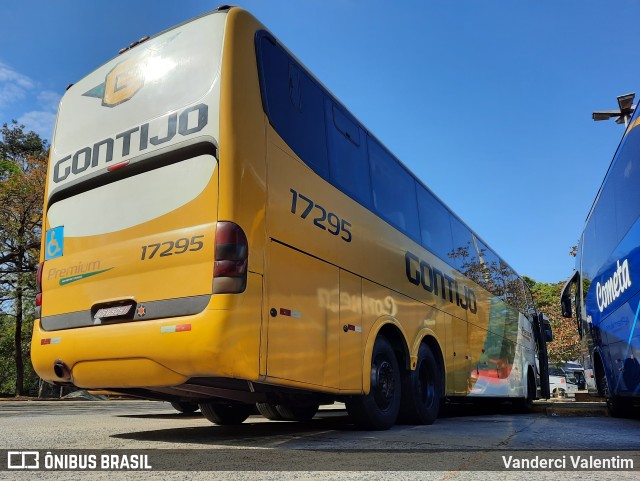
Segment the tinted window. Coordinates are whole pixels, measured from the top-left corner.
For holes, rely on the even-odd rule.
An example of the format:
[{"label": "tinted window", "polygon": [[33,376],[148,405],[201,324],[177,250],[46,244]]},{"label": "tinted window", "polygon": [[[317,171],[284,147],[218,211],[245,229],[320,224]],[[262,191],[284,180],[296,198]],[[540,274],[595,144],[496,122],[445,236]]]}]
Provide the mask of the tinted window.
[{"label": "tinted window", "polygon": [[559,368],[553,367],[549,367],[549,375],[551,375],[565,377],[565,374],[563,370]]},{"label": "tinted window", "polygon": [[453,249],[453,244],[451,232],[450,215],[449,211],[426,189],[422,185],[417,185],[418,209],[419,213],[422,244],[429,250],[447,262],[451,262],[449,255]]},{"label": "tinted window", "polygon": [[420,237],[415,186],[415,181],[407,171],[380,144],[370,137],[368,137],[369,154],[373,193],[373,203],[378,214],[419,242]]},{"label": "tinted window", "polygon": [[595,276],[597,274],[598,264],[597,254],[595,250],[595,239],[596,235],[595,222],[595,218],[591,216],[585,228],[583,239],[582,277],[588,280],[592,280]]},{"label": "tinted window", "polygon": [[264,108],[270,121],[280,136],[303,161],[324,177],[328,177],[328,167],[325,125],[324,93],[306,73],[278,45],[274,45],[268,37],[263,36],[260,42],[260,58]]},{"label": "tinted window", "polygon": [[504,285],[502,279],[500,267],[500,261],[497,255],[485,244],[481,240],[476,239],[475,244],[478,262],[476,268],[479,279],[479,284],[492,293],[497,296],[504,296]]},{"label": "tinted window", "polygon": [[509,304],[516,308],[521,312],[526,313],[527,311],[527,303],[524,284],[521,278],[519,278],[513,269],[506,264],[503,260],[500,260],[500,268],[504,285],[504,292],[503,299]]},{"label": "tinted window", "polygon": [[616,218],[614,210],[614,187],[613,183],[607,183],[602,190],[592,216],[591,222],[594,222],[593,239],[594,244],[591,251],[594,256],[592,260],[595,264],[593,268],[598,269],[591,274],[596,275],[611,253],[617,244],[617,231]]},{"label": "tinted window", "polygon": [[[473,243],[471,231],[459,220],[454,215],[450,219],[453,243],[453,248],[449,255],[450,263],[463,274],[468,275],[473,273],[473,267],[477,264],[476,252]],[[471,276],[475,281],[475,277]]]},{"label": "tinted window", "polygon": [[524,293],[525,305],[525,313],[532,313],[536,311],[535,309],[535,305],[533,300],[531,292],[528,286],[523,282],[522,285]]},{"label": "tinted window", "polygon": [[371,188],[369,166],[366,148],[366,135],[353,118],[330,101],[327,101],[327,136],[329,152],[331,180],[335,185],[365,206],[371,206]]},{"label": "tinted window", "polygon": [[616,220],[618,240],[621,240],[630,228],[634,224],[640,212],[640,128],[634,128],[628,133],[622,146],[608,182],[613,182],[616,213]]}]

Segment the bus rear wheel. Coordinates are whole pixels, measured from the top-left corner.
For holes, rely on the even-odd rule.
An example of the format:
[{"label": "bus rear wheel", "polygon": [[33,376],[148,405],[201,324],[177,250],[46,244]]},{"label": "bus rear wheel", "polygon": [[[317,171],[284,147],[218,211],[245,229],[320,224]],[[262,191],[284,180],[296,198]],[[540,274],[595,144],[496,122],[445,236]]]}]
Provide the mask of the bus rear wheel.
[{"label": "bus rear wheel", "polygon": [[276,404],[266,403],[256,403],[257,409],[262,416],[269,420],[277,421],[281,421],[285,419],[278,411]]},{"label": "bus rear wheel", "polygon": [[401,384],[399,366],[394,350],[388,340],[383,336],[378,336],[373,347],[371,362],[371,381],[369,395],[354,396],[346,401],[346,407],[349,415],[358,427],[375,430],[387,430],[395,424],[399,412],[401,399]]},{"label": "bus rear wheel", "polygon": [[243,423],[249,416],[251,414],[252,406],[247,404],[233,404],[211,403],[202,403],[199,405],[203,416],[214,424],[223,425],[237,425]]},{"label": "bus rear wheel", "polygon": [[402,398],[399,417],[399,422],[406,424],[415,424],[426,425],[433,424],[437,417],[440,408],[442,381],[442,376],[440,368],[433,353],[427,344],[422,344],[419,349],[416,369],[405,373],[402,380]]},{"label": "bus rear wheel", "polygon": [[633,416],[633,408],[634,406],[632,398],[629,398],[617,396],[607,398],[607,409],[609,416],[619,418],[627,418]]},{"label": "bus rear wheel", "polygon": [[292,405],[277,405],[277,410],[283,419],[289,421],[298,421],[302,422],[311,420],[315,415],[319,408],[319,404],[315,403],[310,404]]}]

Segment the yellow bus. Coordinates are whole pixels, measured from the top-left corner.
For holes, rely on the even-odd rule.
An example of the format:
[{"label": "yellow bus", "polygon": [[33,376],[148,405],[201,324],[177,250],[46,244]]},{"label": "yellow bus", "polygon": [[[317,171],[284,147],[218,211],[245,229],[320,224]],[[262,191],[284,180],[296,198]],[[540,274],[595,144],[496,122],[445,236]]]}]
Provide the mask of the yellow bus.
[{"label": "yellow bus", "polygon": [[218,424],[243,423],[255,405],[267,418],[297,420],[313,418],[320,404],[342,401],[356,424],[373,429],[386,429],[398,422],[432,424],[444,399],[494,396],[529,403],[544,383],[544,332],[524,281],[412,174],[256,19],[240,8],[223,7],[150,38],[142,39],[69,88],[60,103],[51,151],[45,199],[41,265],[38,271],[38,310],[31,350],[36,373],[49,382],[169,401],[190,411],[198,404],[206,418]]}]

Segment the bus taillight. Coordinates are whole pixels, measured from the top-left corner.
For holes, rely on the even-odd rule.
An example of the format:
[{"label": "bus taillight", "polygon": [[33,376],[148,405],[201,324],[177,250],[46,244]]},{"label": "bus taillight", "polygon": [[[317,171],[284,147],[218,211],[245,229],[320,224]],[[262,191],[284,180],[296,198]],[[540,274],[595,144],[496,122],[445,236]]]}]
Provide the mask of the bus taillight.
[{"label": "bus taillight", "polygon": [[215,258],[213,288],[213,294],[230,293],[240,293],[244,291],[246,287],[248,260],[248,244],[246,236],[241,227],[232,222],[225,221],[217,222],[215,249]]},{"label": "bus taillight", "polygon": [[36,281],[36,306],[39,307],[42,305],[42,280],[43,268],[44,264],[42,261],[38,266],[37,270]]}]

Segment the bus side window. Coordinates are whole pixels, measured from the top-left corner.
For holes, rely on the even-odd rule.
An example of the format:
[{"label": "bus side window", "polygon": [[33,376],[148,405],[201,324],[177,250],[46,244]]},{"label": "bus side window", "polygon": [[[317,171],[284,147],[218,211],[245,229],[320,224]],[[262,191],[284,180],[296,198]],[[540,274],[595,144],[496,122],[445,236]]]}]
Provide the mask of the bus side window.
[{"label": "bus side window", "polygon": [[626,135],[611,173],[611,182],[613,182],[615,203],[616,223],[618,232],[617,241],[622,240],[638,218],[640,214],[640,190],[638,186],[640,182],[640,129],[635,127]]},{"label": "bus side window", "polygon": [[456,217],[451,215],[450,219],[453,244],[453,249],[449,254],[450,262],[455,268],[475,281],[477,276],[474,276],[474,267],[478,261],[475,248],[473,242],[471,231]]},{"label": "bus side window", "polygon": [[300,76],[299,71],[293,64],[289,64],[289,94],[291,103],[295,110],[302,111],[300,85]]},{"label": "bus side window", "polygon": [[325,129],[325,121],[324,92],[283,49],[265,34],[259,44],[259,52],[261,83],[264,109],[273,127],[294,152],[308,165],[322,177],[328,179],[328,160]]},{"label": "bus side window", "polygon": [[366,135],[363,130],[348,114],[344,112],[330,100],[326,99],[327,138],[331,179],[332,183],[366,207],[371,207],[371,187],[369,165],[366,149]]},{"label": "bus side window", "polygon": [[527,313],[527,309],[524,288],[523,282],[508,264],[501,259],[500,260],[500,270],[503,274],[503,278],[505,289],[503,298],[507,304],[511,305],[523,313]]},{"label": "bus side window", "polygon": [[598,265],[601,266],[606,263],[609,256],[617,245],[619,240],[616,216],[611,214],[615,212],[615,184],[612,182],[604,185],[599,195],[598,201],[592,214],[592,221],[595,221],[595,249],[598,254]]},{"label": "bus side window", "polygon": [[[582,266],[582,270],[581,274],[583,278],[592,281],[596,275],[598,270],[598,262],[600,261],[595,250],[596,240],[596,232],[595,217],[592,213],[586,224],[582,240],[583,250],[583,254],[581,260]],[[587,295],[587,290],[584,293],[585,299]]]},{"label": "bus side window", "polygon": [[524,292],[525,300],[524,298],[525,304],[525,313],[529,315],[531,314],[535,314],[536,311],[535,306],[531,292],[528,286],[523,281],[521,285]]},{"label": "bus side window", "polygon": [[493,294],[502,298],[504,295],[504,285],[500,269],[500,262],[498,256],[489,247],[476,237],[474,243],[477,250],[477,256],[479,261],[476,267],[480,278],[479,283],[486,289]]},{"label": "bus side window", "polygon": [[423,246],[446,262],[450,262],[448,255],[453,248],[453,243],[451,233],[450,214],[446,208],[425,188],[421,185],[417,185],[418,208],[420,220],[421,237]]},{"label": "bus side window", "polygon": [[373,203],[377,213],[419,243],[420,236],[415,187],[415,182],[412,177],[394,157],[390,154],[373,138],[368,137],[369,154],[373,192]]}]

